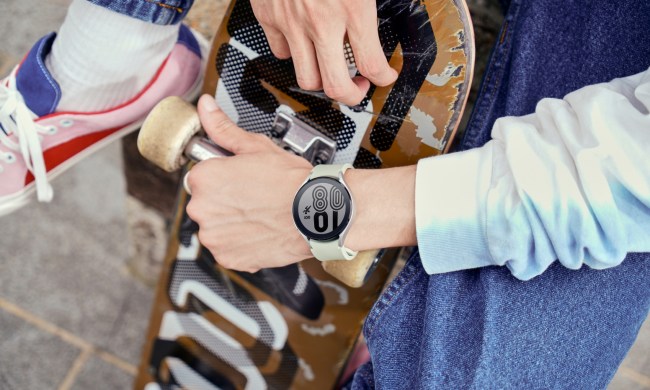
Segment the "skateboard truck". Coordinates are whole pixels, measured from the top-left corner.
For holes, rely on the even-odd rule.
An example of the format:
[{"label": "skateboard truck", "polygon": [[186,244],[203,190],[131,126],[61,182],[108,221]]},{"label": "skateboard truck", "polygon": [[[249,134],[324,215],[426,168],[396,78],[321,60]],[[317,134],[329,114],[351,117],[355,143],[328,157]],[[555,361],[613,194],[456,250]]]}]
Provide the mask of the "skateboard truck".
[{"label": "skateboard truck", "polygon": [[[207,159],[231,156],[232,154],[199,134],[203,130],[195,107],[177,97],[168,97],[156,105],[150,113],[143,124],[138,137],[138,149],[143,156],[161,168],[169,172],[178,171],[189,160],[199,162]],[[304,157],[314,165],[332,162],[336,148],[336,143],[299,119],[279,111],[272,127],[278,138],[281,147]],[[382,256],[383,251],[378,250],[362,251],[352,261],[342,260],[322,262],[324,270],[350,287],[360,287],[372,272]]]},{"label": "skateboard truck", "polygon": [[[162,101],[154,108],[142,127],[138,140],[138,147],[143,156],[163,169],[169,172],[177,171],[189,160],[197,162],[212,158],[232,156],[230,152],[215,144],[207,138],[198,135],[202,128],[194,107],[175,97],[171,97]],[[273,131],[277,144],[284,149],[305,158],[313,165],[328,163],[332,162],[336,148],[336,142],[325,136],[303,121],[280,111],[277,115],[273,124]]]},{"label": "skateboard truck", "polygon": [[333,159],[336,148],[336,142],[315,129],[311,126],[298,118],[290,115],[279,110],[273,124],[273,129],[274,133],[280,140],[279,145],[285,149],[303,157],[315,165],[331,163]]}]

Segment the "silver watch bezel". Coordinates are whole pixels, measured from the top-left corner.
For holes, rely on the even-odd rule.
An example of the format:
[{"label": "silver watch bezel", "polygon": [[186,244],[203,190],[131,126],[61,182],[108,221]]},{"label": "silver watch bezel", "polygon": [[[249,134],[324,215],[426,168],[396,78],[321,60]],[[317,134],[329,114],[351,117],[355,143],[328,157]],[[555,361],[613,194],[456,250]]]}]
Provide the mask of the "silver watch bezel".
[{"label": "silver watch bezel", "polygon": [[[354,197],[344,178],[344,172],[340,171],[338,173],[338,177],[335,178],[331,176],[323,176],[311,177],[312,173],[303,181],[296,192],[292,205],[292,218],[296,229],[309,245],[310,249],[313,249],[310,241],[324,242],[322,243],[328,242],[337,241],[339,247],[344,248],[344,243],[352,223],[356,210]],[[347,220],[347,224],[338,236],[332,239],[326,240],[321,240],[314,238],[310,238],[305,234],[302,231],[298,226],[295,220],[294,209],[294,204],[296,203],[298,195],[306,184],[307,184],[311,181],[322,177],[328,177],[337,180],[346,190],[349,195],[350,201],[350,214]]]}]

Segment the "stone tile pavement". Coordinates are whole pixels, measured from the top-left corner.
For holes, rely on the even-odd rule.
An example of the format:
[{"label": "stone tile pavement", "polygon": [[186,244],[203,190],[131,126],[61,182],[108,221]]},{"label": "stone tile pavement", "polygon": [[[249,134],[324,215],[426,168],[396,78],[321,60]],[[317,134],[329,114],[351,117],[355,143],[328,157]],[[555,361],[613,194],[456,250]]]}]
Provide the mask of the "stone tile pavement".
[{"label": "stone tile pavement", "polygon": [[[151,281],[156,280],[155,267],[133,267],[141,251],[134,243],[133,220],[153,225],[159,236],[165,221],[127,195],[121,147],[115,143],[69,171],[54,182],[56,194],[52,205],[33,204],[1,220],[0,239],[0,389],[126,389],[131,387],[139,360],[153,295]],[[0,50],[0,74],[4,74],[30,47],[37,38],[54,29],[61,23],[69,0],[3,0],[0,6],[0,36],[4,37]],[[650,324],[647,320],[636,342],[609,389],[650,389]],[[190,18],[192,26],[209,35],[219,19],[226,1],[198,0]],[[149,249],[147,253],[159,253],[159,248]]]}]

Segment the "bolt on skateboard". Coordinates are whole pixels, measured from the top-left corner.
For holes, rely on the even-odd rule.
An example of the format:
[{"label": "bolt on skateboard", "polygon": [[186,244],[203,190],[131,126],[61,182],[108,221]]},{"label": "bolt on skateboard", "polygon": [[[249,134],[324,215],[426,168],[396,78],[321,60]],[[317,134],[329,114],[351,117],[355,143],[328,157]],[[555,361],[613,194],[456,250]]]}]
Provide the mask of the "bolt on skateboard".
[{"label": "bolt on skateboard", "polygon": [[[175,388],[205,389],[228,388],[334,388],[339,383],[362,328],[363,321],[381,291],[398,256],[399,248],[370,250],[352,261],[319,262],[313,259],[285,267],[262,270],[253,274],[222,269],[198,240],[198,226],[184,213],[189,196],[181,187],[168,250],[154,304],[151,323],[135,388],[149,390]],[[324,93],[299,89],[291,60],[279,60],[273,56],[248,0],[233,0],[211,48],[203,91],[215,96],[222,110],[243,129],[268,136],[289,152],[302,156],[314,165],[328,163],[351,163],[358,168],[380,168],[414,164],[421,158],[441,154],[449,149],[469,92],[474,58],[473,32],[467,7],[463,0],[389,0],[377,2],[380,39],[390,65],[399,71],[399,78],[389,87],[371,87],[363,101],[353,108],[329,99]],[[204,137],[195,108],[175,97],[162,101],[146,119],[137,142],[142,154],[165,170],[189,170],[192,161],[228,157],[228,153]],[[351,47],[343,45],[351,76],[357,74]]]}]

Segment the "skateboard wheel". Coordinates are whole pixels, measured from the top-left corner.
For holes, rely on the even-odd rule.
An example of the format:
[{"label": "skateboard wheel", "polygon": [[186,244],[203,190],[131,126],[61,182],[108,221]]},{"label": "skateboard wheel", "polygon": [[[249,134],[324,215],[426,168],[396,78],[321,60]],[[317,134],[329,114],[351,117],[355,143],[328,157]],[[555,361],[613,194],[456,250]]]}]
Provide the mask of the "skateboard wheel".
[{"label": "skateboard wheel", "polygon": [[341,260],[327,261],[322,263],[323,269],[328,273],[347,285],[354,288],[361,287],[378,257],[380,250],[369,250],[360,252],[359,252],[355,258],[349,261],[345,260]]},{"label": "skateboard wheel", "polygon": [[159,167],[169,172],[178,171],[187,161],[183,151],[192,137],[202,129],[196,109],[190,104],[177,97],[168,97],[161,101],[154,107],[145,120],[139,133],[137,145],[141,154]]}]

